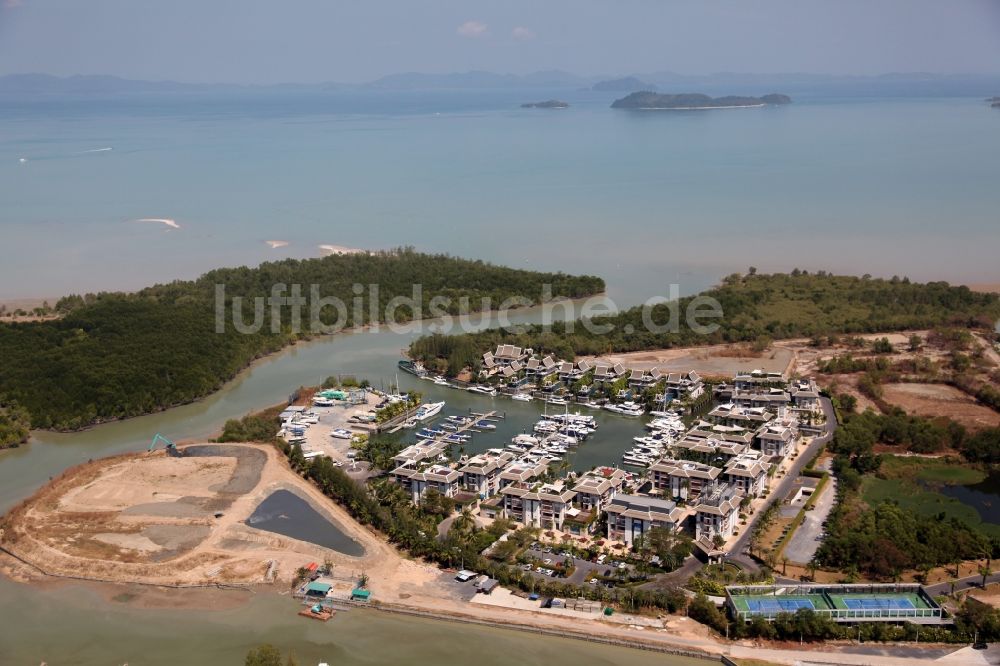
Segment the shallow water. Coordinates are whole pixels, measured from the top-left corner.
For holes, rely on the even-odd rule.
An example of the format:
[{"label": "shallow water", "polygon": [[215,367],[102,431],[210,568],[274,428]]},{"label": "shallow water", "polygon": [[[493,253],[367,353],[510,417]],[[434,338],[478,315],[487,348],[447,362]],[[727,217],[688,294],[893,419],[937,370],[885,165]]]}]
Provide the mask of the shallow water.
[{"label": "shallow water", "polygon": [[245,523],[254,528],[279,534],[334,550],[350,556],[361,557],[365,551],[361,545],[328,520],[309,503],[296,494],[282,489],[274,492],[260,503]]},{"label": "shallow water", "polygon": [[518,665],[548,666],[571,663],[583,666],[694,666],[708,662],[497,629],[432,621],[362,609],[342,612],[326,624],[295,616],[300,606],[289,598],[259,593],[241,606],[227,610],[136,609],[133,604],[105,600],[92,589],[71,584],[39,591],[0,578],[0,665],[36,665],[44,661],[53,666],[116,666],[127,662],[133,666],[239,666],[249,648],[266,642],[295,653],[300,666],[313,666],[322,661],[340,666],[361,666],[395,664],[423,665],[474,663],[478,666],[510,666],[514,654]]}]

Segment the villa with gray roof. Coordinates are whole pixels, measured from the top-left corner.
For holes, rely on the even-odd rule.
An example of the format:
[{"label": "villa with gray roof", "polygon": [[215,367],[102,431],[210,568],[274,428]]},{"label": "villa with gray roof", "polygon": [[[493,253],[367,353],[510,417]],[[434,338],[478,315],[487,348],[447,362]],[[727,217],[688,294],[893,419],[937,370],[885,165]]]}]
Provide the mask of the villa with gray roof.
[{"label": "villa with gray roof", "polygon": [[672,531],[676,530],[684,515],[673,501],[638,495],[617,495],[608,504],[606,508],[608,530],[607,535],[609,539],[622,541],[630,546],[637,540],[654,528],[662,528]]},{"label": "villa with gray roof", "polygon": [[688,501],[692,500],[698,497],[706,487],[711,488],[722,473],[721,468],[701,463],[686,460],[664,459],[650,466],[650,477],[654,488],[670,497]]},{"label": "villa with gray roof", "polygon": [[504,469],[514,458],[513,453],[506,451],[495,453],[488,452],[471,457],[459,470],[463,475],[462,484],[466,491],[474,493],[483,499],[491,497],[499,491],[500,485],[500,476]]},{"label": "villa with gray roof", "polygon": [[695,540],[710,545],[715,537],[719,536],[724,540],[728,540],[735,530],[738,518],[739,506],[742,496],[736,487],[726,484],[719,484],[712,488],[710,492],[703,493],[694,507],[695,513]]},{"label": "villa with gray roof", "polygon": [[725,479],[745,496],[756,497],[760,496],[766,488],[769,465],[763,461],[760,452],[750,450],[730,460],[724,468]]}]

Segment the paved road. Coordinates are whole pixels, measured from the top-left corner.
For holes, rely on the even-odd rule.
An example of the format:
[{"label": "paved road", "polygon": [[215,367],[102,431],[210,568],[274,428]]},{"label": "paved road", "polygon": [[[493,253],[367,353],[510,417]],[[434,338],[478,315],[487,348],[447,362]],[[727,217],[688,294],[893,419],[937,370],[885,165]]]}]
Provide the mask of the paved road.
[{"label": "paved road", "polygon": [[[981,588],[982,580],[982,576],[977,575],[959,579],[954,582],[956,592],[966,591],[972,589],[977,589]],[[927,586],[926,589],[930,594],[934,596],[951,593],[951,582],[944,582]],[[1000,572],[996,572],[987,577],[987,584],[1000,583]]]},{"label": "paved road", "polygon": [[758,563],[746,553],[753,528],[756,522],[775,501],[782,501],[791,489],[802,470],[823,445],[830,440],[837,426],[834,409],[831,402],[826,398],[820,398],[821,406],[826,416],[826,432],[822,435],[815,437],[805,449],[801,451],[797,458],[777,486],[772,489],[768,497],[768,501],[755,513],[754,517],[742,531],[737,540],[729,550],[730,554],[727,559],[739,564],[749,571],[756,571],[760,569]]}]

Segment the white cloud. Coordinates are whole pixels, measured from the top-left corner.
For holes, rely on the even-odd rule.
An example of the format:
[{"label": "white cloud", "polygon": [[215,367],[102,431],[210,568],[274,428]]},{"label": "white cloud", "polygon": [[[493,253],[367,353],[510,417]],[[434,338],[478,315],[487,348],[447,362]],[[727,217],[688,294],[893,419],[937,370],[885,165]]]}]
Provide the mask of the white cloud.
[{"label": "white cloud", "polygon": [[461,36],[471,38],[476,38],[484,36],[487,32],[488,26],[484,22],[473,20],[469,20],[457,27],[457,33]]},{"label": "white cloud", "polygon": [[536,33],[527,27],[521,26],[517,26],[512,30],[511,35],[512,38],[519,41],[525,41],[533,39],[536,37]]}]

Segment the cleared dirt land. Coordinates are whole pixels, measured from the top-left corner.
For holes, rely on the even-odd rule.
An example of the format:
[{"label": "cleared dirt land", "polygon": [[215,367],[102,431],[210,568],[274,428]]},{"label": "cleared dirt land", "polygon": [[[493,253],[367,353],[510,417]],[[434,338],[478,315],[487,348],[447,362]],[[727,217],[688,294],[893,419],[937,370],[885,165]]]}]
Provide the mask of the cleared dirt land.
[{"label": "cleared dirt land", "polygon": [[883,385],[883,395],[886,401],[903,409],[908,413],[932,417],[949,417],[970,429],[978,429],[1000,425],[1000,414],[982,405],[976,403],[974,399],[952,386],[941,384],[898,383]]},{"label": "cleared dirt land", "polygon": [[[298,567],[328,559],[352,571],[379,564],[387,550],[336,506],[288,468],[283,457],[269,445],[203,445],[184,446],[182,458],[162,453],[124,455],[88,463],[67,471],[2,519],[2,547],[47,573],[119,582],[142,582],[172,585],[263,582],[271,561],[275,561],[278,581],[290,579]],[[245,521],[264,500],[277,490],[287,490],[301,497],[335,527],[359,544],[364,555],[356,557],[246,525]]]}]

